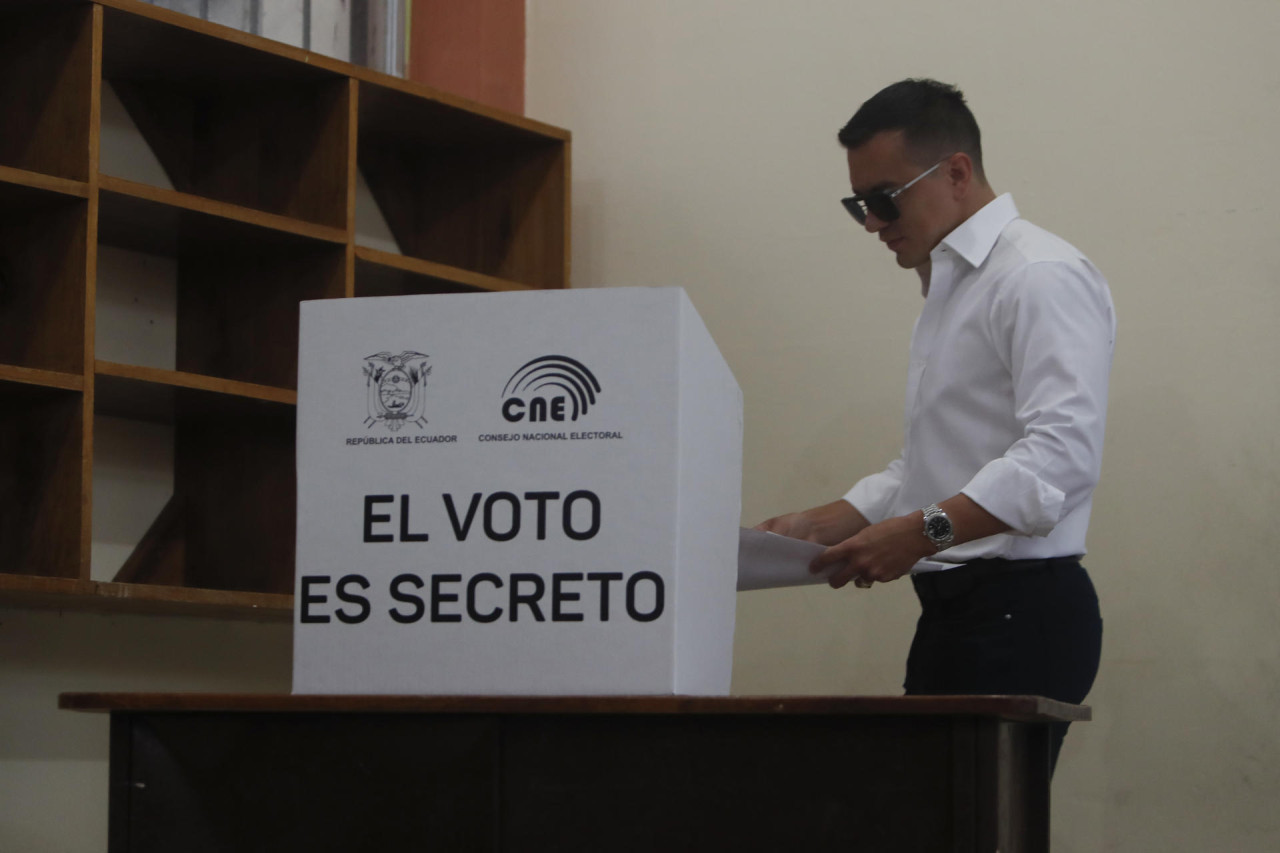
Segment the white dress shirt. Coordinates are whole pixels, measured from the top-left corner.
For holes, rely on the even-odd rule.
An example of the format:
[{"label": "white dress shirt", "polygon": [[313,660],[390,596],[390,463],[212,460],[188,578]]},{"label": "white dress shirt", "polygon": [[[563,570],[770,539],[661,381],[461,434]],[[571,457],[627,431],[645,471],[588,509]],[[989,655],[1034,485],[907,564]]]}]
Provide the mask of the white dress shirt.
[{"label": "white dress shirt", "polygon": [[1109,377],[1115,338],[1115,312],[1105,278],[1077,249],[1020,217],[1008,193],[992,201],[945,237],[931,254],[932,265],[923,308],[913,331],[906,393],[903,452],[885,471],[862,479],[844,497],[871,523],[912,512],[962,492],[1013,530],[954,547],[916,565],[913,571],[937,570],[982,557],[1028,559],[1084,555],[1093,491],[1100,475]]}]

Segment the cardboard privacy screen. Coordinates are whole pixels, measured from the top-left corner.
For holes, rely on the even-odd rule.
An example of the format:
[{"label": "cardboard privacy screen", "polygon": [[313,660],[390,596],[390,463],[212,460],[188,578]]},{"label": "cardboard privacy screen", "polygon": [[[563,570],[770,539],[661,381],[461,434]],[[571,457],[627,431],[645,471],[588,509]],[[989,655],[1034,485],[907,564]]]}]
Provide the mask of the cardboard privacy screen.
[{"label": "cardboard privacy screen", "polygon": [[295,693],[450,694],[725,694],[729,688],[736,597],[742,418],[741,392],[684,291],[672,288],[458,294],[314,301],[302,304],[298,382],[298,504],[293,687]]}]

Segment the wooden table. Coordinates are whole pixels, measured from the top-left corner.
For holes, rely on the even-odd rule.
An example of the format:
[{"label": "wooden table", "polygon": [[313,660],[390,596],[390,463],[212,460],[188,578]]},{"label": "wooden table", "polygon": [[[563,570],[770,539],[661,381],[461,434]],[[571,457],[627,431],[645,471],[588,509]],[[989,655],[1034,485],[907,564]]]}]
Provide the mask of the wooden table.
[{"label": "wooden table", "polygon": [[1090,709],[1036,697],[414,697],[71,693],[59,697],[62,709],[111,712],[109,849],[114,853],[150,851],[610,851],[1047,851],[1049,804],[1048,723],[1089,720]]}]

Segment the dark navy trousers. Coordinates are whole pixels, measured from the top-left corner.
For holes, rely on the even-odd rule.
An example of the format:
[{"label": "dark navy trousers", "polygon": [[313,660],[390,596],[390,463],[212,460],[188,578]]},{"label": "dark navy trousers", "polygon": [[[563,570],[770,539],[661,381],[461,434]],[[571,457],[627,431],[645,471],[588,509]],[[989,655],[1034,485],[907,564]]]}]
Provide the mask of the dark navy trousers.
[{"label": "dark navy trousers", "polygon": [[[952,570],[911,576],[922,610],[908,658],[905,688],[907,695],[1038,695],[1074,704],[1083,703],[1097,675],[1101,651],[1102,621],[1095,589],[1077,557],[1044,560],[978,560]],[[1055,766],[1069,723],[1054,723],[1051,732],[1051,767]]]}]

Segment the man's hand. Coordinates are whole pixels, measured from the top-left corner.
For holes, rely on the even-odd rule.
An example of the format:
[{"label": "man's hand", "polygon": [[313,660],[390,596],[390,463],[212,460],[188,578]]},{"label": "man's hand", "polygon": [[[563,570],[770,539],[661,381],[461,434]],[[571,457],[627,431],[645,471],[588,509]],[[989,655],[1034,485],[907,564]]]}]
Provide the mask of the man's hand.
[{"label": "man's hand", "polygon": [[[889,582],[907,574],[915,563],[936,553],[934,546],[924,534],[923,511],[914,512],[860,528],[816,558],[810,567],[815,573],[831,566],[839,566],[828,580],[832,587],[840,588],[852,580],[857,587],[868,588],[875,582]],[[1011,528],[963,494],[958,494],[938,504],[952,520],[955,533],[953,546],[1007,531]]]},{"label": "man's hand", "polygon": [[756,525],[754,529],[830,546],[848,538],[867,526],[868,522],[854,507],[843,499],[829,504],[803,511],[774,517]]},{"label": "man's hand", "polygon": [[867,527],[816,557],[809,568],[815,573],[832,566],[839,566],[827,581],[834,588],[840,588],[852,580],[857,587],[868,588],[875,582],[887,583],[907,574],[916,562],[935,553],[934,547],[923,534],[923,513],[918,511],[905,516],[895,517]]}]

